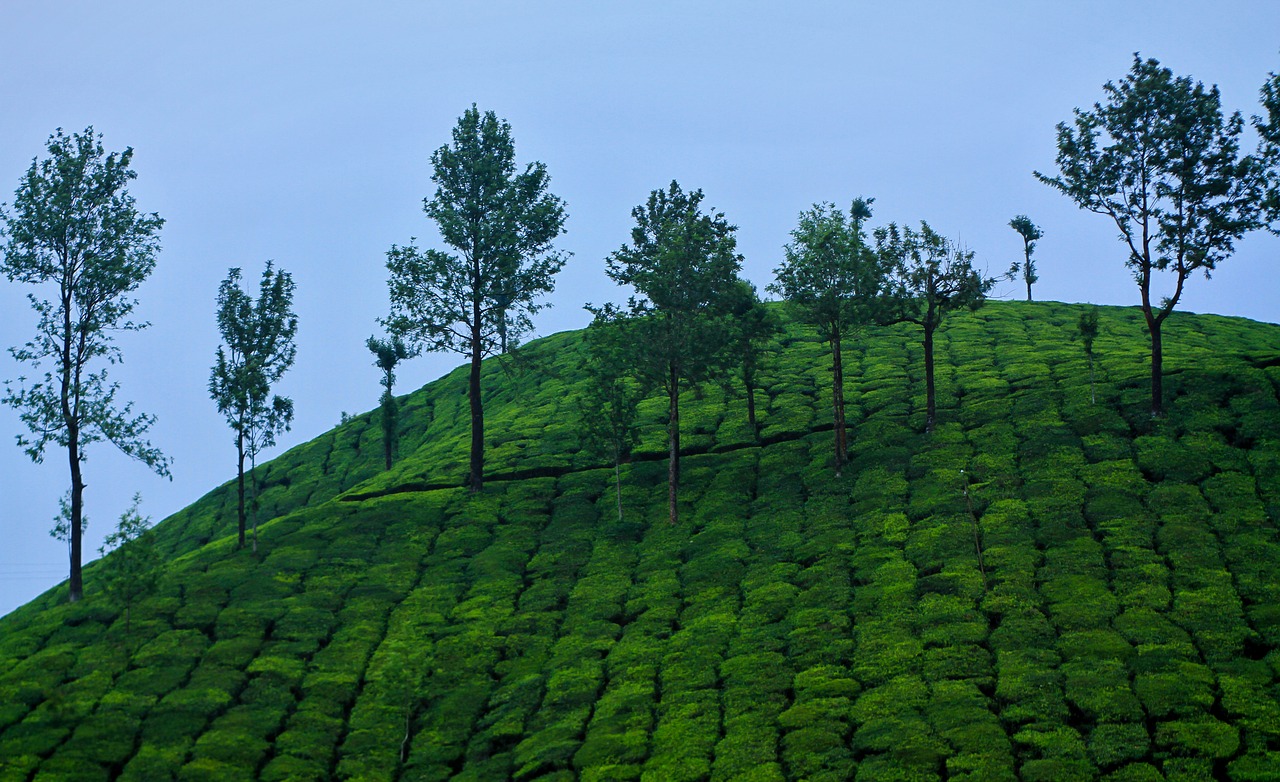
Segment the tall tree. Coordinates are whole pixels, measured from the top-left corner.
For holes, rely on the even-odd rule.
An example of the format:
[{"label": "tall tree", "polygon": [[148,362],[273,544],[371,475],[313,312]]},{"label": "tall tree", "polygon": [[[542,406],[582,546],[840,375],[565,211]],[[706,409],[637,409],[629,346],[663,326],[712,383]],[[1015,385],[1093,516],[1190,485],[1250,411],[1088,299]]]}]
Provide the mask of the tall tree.
[{"label": "tall tree", "polygon": [[885,310],[881,316],[883,323],[907,322],[919,325],[922,329],[926,376],[926,432],[933,432],[936,421],[936,402],[934,360],[934,336],[947,312],[963,308],[976,309],[984,305],[986,296],[997,280],[985,277],[972,267],[973,252],[957,246],[922,221],[919,233],[908,226],[901,229],[894,223],[875,231],[877,251],[890,270]]},{"label": "tall tree", "polygon": [[623,521],[620,466],[638,440],[637,406],[643,395],[642,389],[632,376],[637,351],[643,349],[636,341],[629,327],[631,323],[614,308],[606,307],[599,310],[585,334],[587,383],[578,403],[582,429],[586,436],[588,448],[610,459],[614,467],[617,510],[619,522]]},{"label": "tall tree", "polygon": [[424,213],[437,223],[443,241],[456,252],[420,250],[412,244],[392,247],[388,254],[389,283],[392,314],[385,325],[416,347],[460,353],[470,358],[469,395],[472,432],[469,485],[473,492],[483,488],[484,422],[480,383],[481,360],[486,356],[512,346],[532,327],[530,316],[546,305],[536,300],[554,289],[554,276],[563,266],[566,256],[553,250],[552,243],[564,230],[564,202],[547,191],[549,180],[545,165],[536,161],[517,174],[511,127],[490,111],[482,115],[474,105],[459,120],[452,133],[452,143],[436,150],[431,157],[436,194],[424,202]]},{"label": "tall tree", "polygon": [[616,283],[632,286],[638,295],[631,298],[626,309],[637,344],[645,347],[637,356],[636,374],[645,389],[661,388],[668,397],[669,485],[669,521],[678,522],[679,456],[680,441],[679,394],[707,379],[721,364],[728,335],[724,315],[726,296],[735,284],[742,260],[736,251],[735,228],[718,212],[703,213],[701,206],[704,196],[700,189],[686,194],[674,180],[666,190],[653,190],[646,203],[631,210],[637,224],[632,230],[631,241],[607,257],[607,273]]},{"label": "tall tree", "polygon": [[245,459],[250,460],[250,477],[253,484],[253,551],[257,553],[257,518],[256,455],[264,448],[274,445],[277,435],[289,429],[293,415],[292,399],[271,394],[271,388],[291,366],[296,356],[295,338],[298,320],[292,309],[294,283],[289,272],[273,269],[272,261],[268,261],[263,272],[256,301],[240,287],[241,268],[231,268],[218,293],[216,319],[224,344],[219,346],[209,383],[211,397],[235,434],[237,452],[238,546],[244,547],[246,531]]},{"label": "tall tree", "polygon": [[418,353],[415,349],[407,345],[399,335],[392,335],[387,338],[380,339],[371,335],[366,342],[366,347],[375,355],[375,365],[383,371],[383,377],[380,382],[384,389],[380,403],[384,445],[385,469],[391,469],[396,442],[398,409],[393,392],[395,377],[394,370],[400,361],[413,357]]},{"label": "tall tree", "polygon": [[745,390],[749,425],[754,438],[759,439],[759,429],[756,412],[755,394],[758,383],[757,377],[769,342],[781,331],[781,323],[776,314],[760,298],[754,285],[742,278],[727,293],[728,335],[726,363],[738,366],[741,371],[740,378]]},{"label": "tall tree", "polygon": [[98,552],[103,556],[101,575],[107,595],[122,605],[125,611],[126,633],[131,631],[131,610],[138,600],[153,591],[159,579],[161,559],[153,537],[147,534],[151,526],[150,517],[143,517],[138,510],[141,499],[140,494],[135,493],[131,507],[122,514],[115,531],[108,535]]},{"label": "tall tree", "polygon": [[[1035,171],[1036,178],[1074,200],[1082,208],[1112,218],[1129,253],[1126,262],[1137,282],[1151,346],[1151,415],[1163,414],[1163,372],[1162,325],[1181,298],[1187,279],[1199,270],[1208,275],[1233,252],[1235,241],[1259,225],[1260,166],[1254,157],[1239,155],[1238,143],[1243,124],[1239,111],[1224,118],[1217,86],[1207,88],[1187,77],[1176,77],[1154,59],[1135,58],[1130,72],[1118,83],[1105,83],[1106,104],[1096,103],[1090,111],[1076,109],[1074,124],[1057,124],[1058,176],[1050,177]],[[1162,271],[1173,272],[1173,293],[1156,304],[1152,280]]]},{"label": "tall tree", "polygon": [[153,270],[163,221],[157,214],[140,213],[125,185],[137,175],[129,167],[134,151],[105,153],[100,136],[90,129],[66,136],[60,128],[48,139],[46,159],[34,160],[17,188],[12,212],[0,204],[0,237],[4,238],[2,270],[9,280],[38,286],[40,292],[27,295],[37,315],[36,335],[25,345],[9,349],[16,360],[47,367],[42,379],[29,385],[6,382],[2,402],[15,408],[33,436],[17,438],[20,446],[38,464],[50,442],[66,449],[71,478],[67,525],[70,547],[69,601],[82,598],[83,465],[87,445],[105,440],[162,476],[169,476],[169,460],[144,437],[155,417],[134,413],[132,403],[117,404],[118,384],[109,382],[106,368],[93,369],[95,363],[117,363],[123,358],[113,339],[115,332],[141,330],[149,324],[128,319],[137,303],[130,295]]},{"label": "tall tree", "polygon": [[1028,302],[1032,301],[1032,284],[1039,280],[1032,257],[1036,241],[1043,237],[1043,231],[1038,227],[1025,215],[1018,215],[1010,221],[1009,225],[1024,239],[1024,260],[1022,264],[1014,262],[1009,270],[1009,279],[1015,279],[1021,275],[1026,285]]},{"label": "tall tree", "polygon": [[817,328],[822,339],[831,345],[835,463],[836,476],[840,475],[847,457],[842,341],[860,327],[872,321],[885,279],[886,266],[882,258],[869,247],[863,225],[870,216],[873,199],[854,199],[847,215],[830,203],[820,203],[801,213],[798,226],[791,232],[792,241],[784,247],[785,262],[775,270],[776,282],[769,287],[784,297],[803,320]]}]

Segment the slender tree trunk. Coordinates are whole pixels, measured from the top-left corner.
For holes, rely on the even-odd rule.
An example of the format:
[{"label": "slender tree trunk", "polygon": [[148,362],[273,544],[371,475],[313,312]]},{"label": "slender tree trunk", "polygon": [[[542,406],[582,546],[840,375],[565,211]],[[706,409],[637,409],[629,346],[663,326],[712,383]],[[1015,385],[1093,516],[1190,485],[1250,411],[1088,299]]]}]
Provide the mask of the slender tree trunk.
[{"label": "slender tree trunk", "polygon": [[384,400],[382,412],[383,416],[385,469],[390,470],[392,466],[393,449],[396,423],[395,402],[388,387],[384,395]]},{"label": "slender tree trunk", "polygon": [[1029,278],[1030,277],[1029,272],[1030,272],[1029,263],[1028,264],[1026,277],[1027,297],[1027,301],[1030,302],[1032,301],[1032,291],[1031,293],[1032,284]]},{"label": "slender tree trunk", "polygon": [[250,453],[251,465],[249,479],[251,494],[252,528],[252,553],[256,555],[258,552],[258,517],[259,513],[258,494],[258,486],[256,478],[256,454],[257,450],[255,447]]},{"label": "slender tree trunk", "polygon": [[83,549],[82,531],[84,482],[82,478],[80,453],[78,403],[73,410],[73,395],[78,392],[78,383],[73,389],[73,375],[78,382],[79,372],[74,366],[72,345],[74,332],[71,320],[71,306],[70,284],[64,279],[61,294],[63,321],[62,325],[60,406],[67,433],[69,469],[71,478],[70,497],[69,539],[70,543],[69,603],[79,602],[83,595],[82,570]]},{"label": "slender tree trunk", "polygon": [[471,363],[469,381],[469,394],[471,417],[471,446],[469,487],[473,493],[481,491],[483,479],[484,443],[484,425],[481,395],[481,350],[479,330],[480,317],[478,301],[474,305],[475,326],[473,330]]},{"label": "slender tree trunk", "polygon": [[1096,404],[1095,372],[1094,367],[1094,359],[1091,353],[1088,358],[1090,376],[1091,404]]},{"label": "slender tree trunk", "polygon": [[246,530],[245,483],[244,464],[245,460],[244,437],[242,430],[237,434],[238,476],[238,541],[237,548],[241,549],[245,546]]},{"label": "slender tree trunk", "polygon": [[759,429],[756,416],[755,398],[754,389],[754,373],[750,372],[744,366],[743,378],[746,391],[749,424],[753,434],[753,438],[759,440]]},{"label": "slender tree trunk", "polygon": [[845,418],[845,406],[843,388],[842,342],[839,328],[833,328],[831,342],[832,346],[833,398],[835,465],[835,471],[836,477],[840,477],[847,457],[847,436]]},{"label": "slender tree trunk", "polygon": [[1151,414],[1153,418],[1160,417],[1163,413],[1162,351],[1161,320],[1148,317],[1148,324],[1151,340]]},{"label": "slender tree trunk", "polygon": [[678,521],[677,503],[679,482],[679,452],[680,442],[679,419],[679,395],[678,376],[673,363],[669,367],[669,420],[668,424],[669,436],[669,522],[675,525]]},{"label": "slender tree trunk", "polygon": [[623,508],[621,496],[620,461],[621,454],[615,445],[615,484],[618,516],[619,523],[623,521]]},{"label": "slender tree trunk", "polygon": [[85,486],[82,479],[78,426],[73,422],[68,428],[68,449],[71,478],[70,527],[70,553],[69,602],[75,603],[83,597],[82,569],[82,546],[83,490]]},{"label": "slender tree trunk", "polygon": [[936,407],[933,341],[934,329],[932,325],[926,324],[924,331],[924,344],[926,380],[926,424],[925,429],[927,433],[933,433],[935,424]]},{"label": "slender tree trunk", "polygon": [[1163,387],[1162,380],[1162,364],[1161,319],[1154,315],[1150,294],[1151,272],[1152,266],[1148,246],[1147,226],[1143,224],[1143,246],[1144,252],[1138,280],[1140,289],[1142,310],[1151,340],[1151,415],[1154,419],[1162,414]]}]

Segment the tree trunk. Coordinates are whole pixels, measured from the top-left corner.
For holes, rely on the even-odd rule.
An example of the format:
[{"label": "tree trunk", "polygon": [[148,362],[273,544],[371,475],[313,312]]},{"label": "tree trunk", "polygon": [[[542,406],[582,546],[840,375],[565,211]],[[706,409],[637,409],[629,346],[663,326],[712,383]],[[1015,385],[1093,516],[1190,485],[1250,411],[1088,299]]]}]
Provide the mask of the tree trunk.
[{"label": "tree trunk", "polygon": [[615,483],[618,518],[619,522],[623,522],[623,508],[621,496],[620,461],[620,453],[615,450]]},{"label": "tree trunk", "polygon": [[244,463],[245,459],[244,444],[244,436],[242,431],[237,433],[238,475],[237,481],[238,485],[238,541],[237,548],[241,549],[245,546],[246,528],[245,485]]},{"label": "tree trunk", "polygon": [[1026,284],[1027,288],[1027,301],[1030,302],[1032,301],[1032,291],[1031,293],[1032,284],[1029,278],[1029,265],[1027,271],[1028,271]]},{"label": "tree trunk", "polygon": [[249,476],[250,487],[252,494],[251,502],[252,520],[252,553],[256,555],[258,552],[258,518],[259,512],[258,493],[258,486],[256,480],[256,454],[257,450],[255,447],[251,453],[251,466]]},{"label": "tree trunk", "polygon": [[395,402],[389,389],[385,393],[382,414],[383,412],[384,444],[385,469],[390,470],[392,466],[394,431],[396,423],[395,408]]},{"label": "tree trunk", "polygon": [[73,424],[68,427],[68,449],[71,478],[70,527],[70,549],[69,602],[73,603],[79,601],[83,595],[82,570],[82,546],[83,490],[85,486],[82,480],[79,446],[78,427]]},{"label": "tree trunk", "polygon": [[473,493],[481,491],[483,479],[484,441],[484,425],[481,395],[481,359],[480,338],[478,332],[479,316],[477,303],[475,320],[477,327],[473,334],[472,351],[469,382],[469,394],[471,417],[471,445],[469,487]]},{"label": "tree trunk", "polygon": [[1160,417],[1163,413],[1162,353],[1161,320],[1148,317],[1148,324],[1151,340],[1151,414],[1153,418]]},{"label": "tree trunk", "polygon": [[833,410],[834,421],[835,473],[836,477],[840,477],[847,457],[847,437],[845,421],[845,408],[843,386],[842,343],[839,328],[833,328],[832,333]]},{"label": "tree trunk", "polygon": [[748,372],[744,367],[743,379],[746,391],[747,401],[747,407],[749,423],[754,438],[759,440],[759,429],[756,416],[753,373]]},{"label": "tree trunk", "polygon": [[934,326],[926,324],[924,331],[924,344],[926,380],[926,421],[925,430],[927,434],[934,431],[936,412],[933,342]]},{"label": "tree trunk", "polygon": [[680,436],[679,427],[678,378],[674,365],[671,365],[668,390],[669,394],[669,420],[668,424],[669,436],[669,522],[675,525],[678,521],[677,501],[679,482],[679,450]]}]

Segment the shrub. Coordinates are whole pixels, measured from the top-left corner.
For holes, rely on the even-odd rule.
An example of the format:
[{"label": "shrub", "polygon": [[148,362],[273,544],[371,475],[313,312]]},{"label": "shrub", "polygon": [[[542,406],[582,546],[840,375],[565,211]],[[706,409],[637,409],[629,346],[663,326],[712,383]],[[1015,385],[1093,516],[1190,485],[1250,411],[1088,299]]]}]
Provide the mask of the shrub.
[{"label": "shrub", "polygon": [[1110,767],[1127,761],[1138,760],[1146,756],[1150,750],[1150,737],[1145,726],[1140,723],[1103,723],[1095,726],[1089,735],[1088,744],[1089,754],[1100,767]]},{"label": "shrub", "polygon": [[1158,724],[1156,735],[1157,744],[1168,748],[1175,754],[1214,758],[1227,758],[1235,754],[1240,745],[1240,736],[1237,728],[1206,715],[1193,720],[1177,720]]}]

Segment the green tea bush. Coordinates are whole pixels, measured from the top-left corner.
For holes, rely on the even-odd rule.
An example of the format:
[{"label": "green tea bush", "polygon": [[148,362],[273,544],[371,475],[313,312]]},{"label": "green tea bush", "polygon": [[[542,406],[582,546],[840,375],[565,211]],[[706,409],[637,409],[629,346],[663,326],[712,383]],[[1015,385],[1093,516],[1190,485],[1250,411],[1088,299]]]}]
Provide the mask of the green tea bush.
[{"label": "green tea bush", "polygon": [[1176,755],[1189,755],[1194,757],[1215,758],[1228,758],[1236,753],[1240,745],[1240,736],[1237,728],[1206,715],[1193,720],[1177,720],[1159,723],[1156,732],[1156,743]]}]

